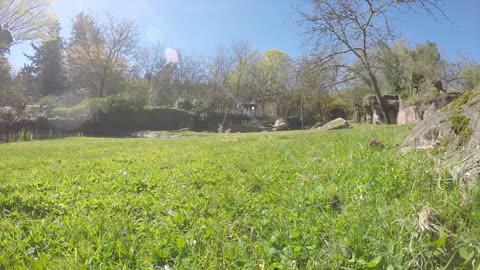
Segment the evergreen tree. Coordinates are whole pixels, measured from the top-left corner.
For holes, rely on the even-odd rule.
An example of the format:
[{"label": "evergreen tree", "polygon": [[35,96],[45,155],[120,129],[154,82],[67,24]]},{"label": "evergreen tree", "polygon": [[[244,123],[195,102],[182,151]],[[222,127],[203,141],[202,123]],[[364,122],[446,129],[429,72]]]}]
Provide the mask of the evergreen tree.
[{"label": "evergreen tree", "polygon": [[101,38],[100,31],[94,18],[89,15],[83,12],[78,13],[73,20],[73,24],[71,32],[71,37],[69,41],[69,45],[71,46],[97,42],[98,43],[102,43]]},{"label": "evergreen tree", "polygon": [[17,107],[23,102],[23,97],[21,92],[18,86],[13,79],[11,75],[11,68],[10,64],[7,59],[4,55],[0,53],[0,106],[10,106]]},{"label": "evergreen tree", "polygon": [[35,78],[38,85],[39,96],[55,95],[58,96],[64,94],[67,88],[66,82],[67,80],[63,64],[63,53],[65,48],[63,40],[60,36],[61,27],[58,21],[48,30],[48,38],[38,46],[34,44],[30,45],[33,47],[34,53],[32,56],[27,56],[31,63],[30,67],[29,67],[24,70],[29,70]]},{"label": "evergreen tree", "polygon": [[37,78],[34,74],[34,68],[30,65],[24,65],[18,74],[16,78],[20,85],[21,85],[22,91],[25,97],[28,101],[28,102],[33,103],[41,97]]}]

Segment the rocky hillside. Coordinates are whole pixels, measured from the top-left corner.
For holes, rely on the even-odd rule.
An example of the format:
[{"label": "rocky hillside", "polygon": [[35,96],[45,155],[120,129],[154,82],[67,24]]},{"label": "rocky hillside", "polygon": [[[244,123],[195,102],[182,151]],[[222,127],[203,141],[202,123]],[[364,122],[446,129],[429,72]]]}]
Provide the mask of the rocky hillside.
[{"label": "rocky hillside", "polygon": [[444,155],[445,164],[449,169],[455,178],[465,180],[470,185],[476,182],[480,176],[480,88],[465,93],[441,110],[436,113],[431,115],[416,125],[413,131],[406,141],[403,150],[405,152],[416,150],[434,149]]}]

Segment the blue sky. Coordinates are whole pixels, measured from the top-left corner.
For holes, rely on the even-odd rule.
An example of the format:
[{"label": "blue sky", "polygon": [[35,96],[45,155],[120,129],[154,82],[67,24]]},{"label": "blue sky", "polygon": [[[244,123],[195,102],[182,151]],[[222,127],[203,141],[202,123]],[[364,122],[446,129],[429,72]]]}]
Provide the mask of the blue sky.
[{"label": "blue sky", "polygon": [[[256,50],[279,49],[294,57],[300,56],[303,52],[301,30],[295,24],[295,12],[291,7],[295,4],[295,0],[134,0],[54,0],[50,9],[61,21],[64,36],[68,36],[74,15],[81,11],[101,15],[108,11],[115,16],[124,17],[137,23],[142,35],[142,44],[146,45],[159,42],[165,46],[189,52],[193,52],[208,56],[212,55],[220,44],[229,45],[235,40],[245,39],[250,41]],[[453,23],[444,20],[436,21],[423,14],[409,14],[399,19],[397,27],[411,46],[429,40],[437,43],[443,56],[451,61],[460,52],[480,62],[480,0],[445,0],[444,9]],[[11,60],[15,68],[20,68],[25,60],[22,53],[30,51],[27,43],[12,48]]]}]

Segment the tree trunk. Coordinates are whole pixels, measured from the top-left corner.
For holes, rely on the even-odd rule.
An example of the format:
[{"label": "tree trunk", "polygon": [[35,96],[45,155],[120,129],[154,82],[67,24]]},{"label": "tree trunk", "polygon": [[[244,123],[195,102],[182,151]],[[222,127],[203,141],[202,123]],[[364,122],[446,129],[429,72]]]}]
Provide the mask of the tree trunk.
[{"label": "tree trunk", "polygon": [[285,121],[288,117],[288,115],[290,110],[291,104],[289,100],[287,103],[287,106],[285,110],[284,117]]},{"label": "tree trunk", "polygon": [[235,104],[235,101],[238,96],[240,93],[241,88],[241,84],[242,74],[240,74],[238,79],[237,82],[237,87],[235,95],[232,102],[229,105],[225,113],[222,123],[223,128],[225,129],[225,123],[229,113],[232,108]]},{"label": "tree trunk", "polygon": [[[320,118],[319,121],[322,124],[326,123],[324,122],[323,107],[321,103],[322,102],[317,101],[317,105],[319,110],[318,112],[320,113],[318,113]],[[314,125],[317,124],[319,123],[314,123]]]},{"label": "tree trunk", "polygon": [[228,114],[230,113],[231,107],[233,105],[228,105],[226,110],[225,111],[224,116],[222,122],[222,124],[221,124],[224,130],[226,129],[226,126],[225,126],[227,118],[228,118]]},{"label": "tree trunk", "polygon": [[446,92],[443,86],[443,84],[441,80],[437,80],[436,82],[435,80],[434,86],[437,90],[439,92]]},{"label": "tree trunk", "polygon": [[304,121],[303,106],[303,102],[302,100],[300,109],[301,111],[301,129],[304,130]]},{"label": "tree trunk", "polygon": [[102,77],[101,79],[99,93],[99,98],[103,98],[104,96],[104,91],[105,81],[105,77]]},{"label": "tree trunk", "polygon": [[391,122],[388,116],[388,113],[385,107],[384,100],[379,87],[378,82],[375,75],[374,76],[373,72],[369,71],[369,75],[372,85],[372,87],[376,95],[381,109],[382,115],[383,118],[386,123],[386,124],[390,124]]}]

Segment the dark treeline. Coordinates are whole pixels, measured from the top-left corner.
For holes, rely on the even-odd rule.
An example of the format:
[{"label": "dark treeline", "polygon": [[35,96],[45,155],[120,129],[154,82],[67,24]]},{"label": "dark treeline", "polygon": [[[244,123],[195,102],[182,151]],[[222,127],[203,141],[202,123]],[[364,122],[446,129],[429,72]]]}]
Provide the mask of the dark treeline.
[{"label": "dark treeline", "polygon": [[[141,42],[141,32],[134,22],[108,15],[96,17],[84,12],[75,16],[69,38],[60,36],[61,24],[51,19],[42,26],[43,31],[40,41],[32,43],[33,53],[27,56],[29,61],[17,73],[11,70],[6,49],[0,53],[0,106],[20,107],[29,104],[48,105],[50,116],[87,118],[91,108],[109,99],[123,100],[125,105],[177,108],[199,113],[231,114],[243,104],[254,104],[257,115],[267,119],[301,117],[308,123],[324,122],[339,116],[361,120],[363,115],[362,100],[368,95],[397,94],[405,100],[416,100],[437,95],[444,91],[473,89],[480,82],[480,65],[463,56],[452,62],[443,59],[435,43],[427,42],[411,47],[403,40],[388,32],[374,33],[378,30],[373,23],[365,24],[369,18],[374,22],[378,13],[388,11],[371,9],[371,13],[362,13],[362,4],[348,5],[352,1],[338,0],[335,5],[320,9],[299,10],[299,24],[306,30],[310,48],[304,57],[293,59],[285,53],[274,49],[259,53],[249,41],[234,41],[231,45],[219,46],[213,56],[207,57],[198,54],[181,51],[166,50],[160,43],[145,47]],[[346,14],[357,14],[353,17],[346,16],[333,21],[328,19],[339,12],[335,8]],[[3,26],[12,28],[6,12],[0,16]],[[345,39],[331,38],[338,36],[337,29],[342,29]],[[350,17],[358,19],[358,28],[349,21]],[[313,14],[326,20],[312,20]],[[26,1],[14,0],[27,6]],[[322,29],[316,32],[307,29]]]}]

